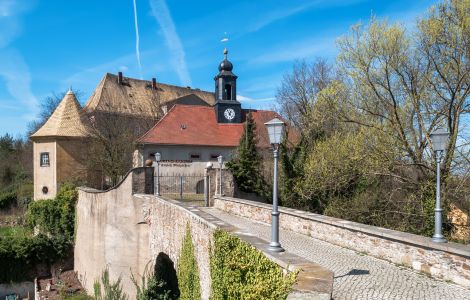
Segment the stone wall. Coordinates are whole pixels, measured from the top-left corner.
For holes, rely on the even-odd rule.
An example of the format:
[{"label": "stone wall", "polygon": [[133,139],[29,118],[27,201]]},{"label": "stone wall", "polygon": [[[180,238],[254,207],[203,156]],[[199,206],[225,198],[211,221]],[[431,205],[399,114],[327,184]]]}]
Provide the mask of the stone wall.
[{"label": "stone wall", "polygon": [[135,195],[146,202],[152,203],[148,215],[147,221],[150,225],[150,240],[151,256],[155,258],[162,253],[168,255],[176,267],[180,254],[183,240],[186,230],[186,225],[190,226],[201,283],[201,299],[209,299],[211,288],[210,265],[210,256],[209,249],[212,242],[214,230],[219,229],[230,232],[242,240],[258,249],[287,272],[299,271],[297,282],[287,299],[315,299],[330,300],[333,287],[333,272],[288,252],[280,253],[274,253],[267,250],[267,243],[249,233],[232,226],[214,217],[206,212],[204,208],[198,208],[184,202],[160,198],[148,195]]},{"label": "stone wall", "polygon": [[115,187],[105,192],[87,188],[80,188],[76,217],[77,227],[75,247],[74,268],[82,284],[89,294],[93,294],[93,283],[100,278],[103,270],[108,269],[111,281],[115,281],[121,276],[123,290],[134,300],[136,291],[131,279],[131,272],[139,277],[143,274],[146,267],[152,267],[155,262],[158,266],[158,258],[163,257],[176,268],[188,224],[190,228],[200,277],[202,299],[209,299],[211,291],[210,260],[210,247],[215,229],[226,230],[258,249],[287,272],[299,271],[298,280],[288,299],[330,299],[332,293],[333,273],[326,269],[287,252],[281,253],[271,253],[266,248],[268,243],[250,234],[223,222],[209,214],[205,209],[193,206],[189,203],[166,199],[147,194],[136,194],[137,191],[150,192],[153,168],[135,168]]},{"label": "stone wall", "polygon": [[135,288],[130,277],[131,271],[135,274],[139,275],[143,274],[145,267],[151,260],[149,240],[149,227],[145,220],[145,214],[148,210],[149,200],[132,195],[138,191],[143,192],[148,190],[153,181],[145,176],[146,174],[152,176],[153,168],[135,168],[129,173],[122,182],[112,189],[104,192],[86,188],[80,188],[76,211],[76,239],[74,253],[74,267],[82,284],[89,294],[93,294],[93,284],[95,280],[99,279],[103,271],[108,267],[111,280],[115,281],[121,276],[124,290],[131,298],[135,298]]},{"label": "stone wall", "polygon": [[[362,224],[307,212],[281,207],[280,224],[281,228],[304,234],[328,242],[398,264],[407,266],[440,279],[452,281],[470,289],[470,246],[453,243],[438,244],[432,242],[431,238]],[[230,213],[266,223],[271,223],[271,205],[240,199],[225,197],[217,197],[214,201],[214,207]]]}]

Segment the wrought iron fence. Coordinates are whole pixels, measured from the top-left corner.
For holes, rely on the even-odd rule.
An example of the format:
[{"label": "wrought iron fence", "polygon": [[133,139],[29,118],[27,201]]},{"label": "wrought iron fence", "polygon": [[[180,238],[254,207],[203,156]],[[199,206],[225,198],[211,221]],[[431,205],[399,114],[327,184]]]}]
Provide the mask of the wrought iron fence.
[{"label": "wrought iron fence", "polygon": [[160,193],[160,195],[165,196],[169,198],[180,200],[195,201],[204,201],[204,175],[176,175],[160,174],[159,176],[155,176],[155,193]]}]

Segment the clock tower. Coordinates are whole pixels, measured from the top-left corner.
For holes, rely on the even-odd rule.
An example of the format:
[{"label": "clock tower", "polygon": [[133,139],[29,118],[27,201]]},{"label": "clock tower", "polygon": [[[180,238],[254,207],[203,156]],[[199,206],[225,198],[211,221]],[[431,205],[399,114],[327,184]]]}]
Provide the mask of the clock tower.
[{"label": "clock tower", "polygon": [[215,104],[214,106],[218,123],[241,123],[241,104],[236,99],[236,84],[237,76],[232,72],[233,66],[231,62],[227,58],[228,51],[225,48],[224,53],[224,60],[220,63],[218,68],[219,72],[215,77]]}]

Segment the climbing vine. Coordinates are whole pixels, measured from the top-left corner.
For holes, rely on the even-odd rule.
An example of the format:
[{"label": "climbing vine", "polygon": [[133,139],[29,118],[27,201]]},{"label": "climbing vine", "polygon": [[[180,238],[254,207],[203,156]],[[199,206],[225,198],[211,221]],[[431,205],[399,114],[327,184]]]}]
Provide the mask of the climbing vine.
[{"label": "climbing vine", "polygon": [[181,300],[192,300],[201,299],[200,290],[200,283],[199,272],[196,259],[194,253],[194,248],[191,235],[189,224],[188,224],[186,229],[186,233],[184,238],[180,257],[178,261],[177,274]]},{"label": "climbing vine", "polygon": [[243,242],[238,238],[233,236],[226,232],[218,230],[214,234],[214,244],[211,253],[210,265],[212,284],[211,300],[234,299],[251,299],[255,300],[266,299],[285,299],[290,291],[292,286],[295,282],[297,273],[290,273],[284,275],[283,270],[273,262],[266,258],[264,254],[253,247]]}]

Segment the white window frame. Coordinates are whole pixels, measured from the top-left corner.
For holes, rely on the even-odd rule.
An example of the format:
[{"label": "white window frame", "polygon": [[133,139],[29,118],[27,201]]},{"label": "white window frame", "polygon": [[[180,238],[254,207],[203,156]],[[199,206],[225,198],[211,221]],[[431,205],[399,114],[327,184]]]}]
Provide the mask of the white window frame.
[{"label": "white window frame", "polygon": [[[49,167],[50,165],[50,157],[49,152],[41,152],[40,155],[40,166],[43,167]],[[46,158],[48,159],[45,159]]]}]

